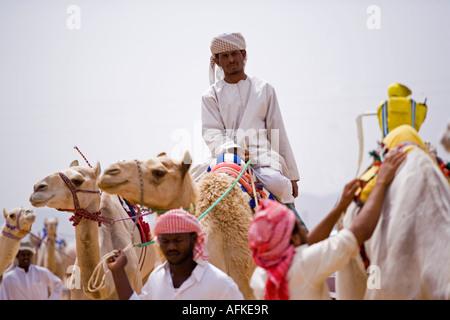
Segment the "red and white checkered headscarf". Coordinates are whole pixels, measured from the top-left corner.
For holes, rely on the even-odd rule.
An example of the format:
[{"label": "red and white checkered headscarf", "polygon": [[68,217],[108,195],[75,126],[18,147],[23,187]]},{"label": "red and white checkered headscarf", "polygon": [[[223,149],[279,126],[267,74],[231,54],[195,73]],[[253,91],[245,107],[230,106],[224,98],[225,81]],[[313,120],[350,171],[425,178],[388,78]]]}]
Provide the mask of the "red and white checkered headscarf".
[{"label": "red and white checkered headscarf", "polygon": [[[216,75],[219,80],[223,79],[223,71],[218,67],[218,73],[219,74],[215,75],[215,64],[214,59],[215,55],[225,52],[239,50],[246,50],[246,43],[244,37],[239,33],[225,33],[214,37],[211,43],[210,47],[212,55],[210,59],[209,78],[211,86],[215,81],[215,77]],[[244,64],[246,61],[245,57]]]},{"label": "red and white checkered headscarf", "polygon": [[263,199],[260,202],[260,209],[255,213],[254,218],[249,228],[249,243],[253,258],[257,265],[264,268],[268,274],[268,279],[266,285],[265,300],[285,300],[289,299],[289,292],[286,277],[295,252],[294,246],[290,242],[293,229],[296,222],[296,218],[294,213],[284,205],[273,200]]},{"label": "red and white checkered headscarf", "polygon": [[208,257],[205,245],[206,238],[197,219],[193,215],[186,211],[182,209],[173,209],[159,216],[156,221],[154,228],[154,233],[157,237],[160,234],[189,233],[193,232],[197,233],[197,241],[194,247],[194,260],[196,261],[200,260],[207,261]]}]

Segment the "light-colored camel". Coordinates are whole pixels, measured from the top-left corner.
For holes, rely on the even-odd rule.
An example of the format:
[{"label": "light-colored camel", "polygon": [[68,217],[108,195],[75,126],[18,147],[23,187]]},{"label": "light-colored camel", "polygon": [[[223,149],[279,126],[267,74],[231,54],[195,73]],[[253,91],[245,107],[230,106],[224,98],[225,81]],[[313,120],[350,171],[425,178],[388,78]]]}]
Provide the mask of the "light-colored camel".
[{"label": "light-colored camel", "polygon": [[[450,251],[447,246],[450,241],[450,188],[444,176],[430,156],[419,148],[414,148],[408,152],[406,159],[397,172],[395,178],[386,193],[379,222],[371,238],[364,244],[367,255],[370,260],[369,274],[368,276],[360,256],[354,257],[347,266],[337,272],[336,287],[337,299],[450,299]],[[349,227],[359,211],[355,204],[351,204],[344,218],[344,227]]]},{"label": "light-colored camel", "polygon": [[[68,178],[72,187],[78,190],[76,193],[80,208],[92,214],[101,212],[101,217],[112,219],[129,218],[118,196],[105,193],[99,194],[97,186],[97,180],[101,171],[99,163],[93,168],[79,166],[77,161],[74,161],[69,168],[49,175],[34,185],[34,191],[30,198],[32,205],[38,207],[46,206],[64,211],[75,210],[75,202],[72,192],[62,178],[64,175]],[[84,293],[89,299],[112,299],[117,297],[111,273],[107,272],[105,286],[94,292],[89,292],[88,283],[94,270],[103,256],[116,249],[122,249],[131,243],[140,243],[141,238],[138,229],[132,220],[109,223],[104,222],[100,228],[97,221],[82,218],[75,227],[77,262],[81,276],[81,282]],[[126,252],[129,262],[125,270],[132,286],[133,290],[139,293],[145,280],[153,269],[155,264],[155,252],[151,245],[143,248],[133,248]],[[72,298],[80,299],[83,297],[75,296],[78,290],[73,290]],[[101,279],[104,274],[102,270],[98,277]]]},{"label": "light-colored camel", "polygon": [[28,234],[31,229],[31,227],[34,222],[36,217],[34,211],[25,207],[19,207],[7,211],[3,208],[3,214],[6,221],[2,228],[2,232],[0,234],[0,276],[16,256],[19,250],[21,240]]},{"label": "light-colored camel", "polygon": [[[62,253],[65,247],[66,246],[59,247],[56,241],[58,220],[55,216],[50,218],[46,218],[44,222],[45,229],[47,234],[43,238],[37,251],[37,260],[36,264],[44,267],[48,269],[62,280],[65,280],[66,269],[64,268],[65,264],[63,262],[65,258]],[[62,251],[56,250],[57,246]]]},{"label": "light-colored camel", "polygon": [[[168,210],[181,207],[195,213],[197,217],[213,204],[230,186],[235,180],[228,175],[210,173],[205,174],[195,185],[190,176],[189,171],[191,160],[188,152],[182,161],[175,161],[162,154],[155,158],[144,161],[124,161],[115,163],[105,170],[99,181],[99,187],[107,192],[117,194],[135,203],[140,203],[154,210]],[[200,221],[202,228],[207,235],[207,247],[209,254],[209,261],[232,277],[246,299],[254,299],[253,291],[249,286],[249,281],[255,267],[248,244],[248,228],[253,216],[253,212],[249,204],[249,196],[241,190],[240,186],[235,186],[227,196],[205,216]]]}]

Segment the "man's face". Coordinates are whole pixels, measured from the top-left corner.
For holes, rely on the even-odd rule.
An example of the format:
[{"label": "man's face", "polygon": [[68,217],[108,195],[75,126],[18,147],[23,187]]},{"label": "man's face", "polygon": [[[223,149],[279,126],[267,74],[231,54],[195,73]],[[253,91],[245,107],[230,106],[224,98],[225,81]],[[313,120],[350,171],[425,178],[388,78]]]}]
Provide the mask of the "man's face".
[{"label": "man's face", "polygon": [[19,268],[20,267],[23,268],[28,268],[31,262],[31,257],[32,259],[33,254],[31,251],[27,250],[20,250],[17,255]]},{"label": "man's face", "polygon": [[[291,236],[291,242],[294,246],[295,247],[299,246],[303,244],[307,244],[308,243],[307,232],[305,228],[305,227],[302,226],[298,220],[296,220],[296,226],[298,228],[294,228],[293,234]],[[297,230],[296,232],[294,231]]]},{"label": "man's face", "polygon": [[218,54],[218,58],[214,59],[217,65],[223,68],[225,74],[236,74],[244,70],[244,61],[246,54],[245,50],[237,50],[225,52]]},{"label": "man's face", "polygon": [[193,260],[193,249],[197,240],[197,233],[178,233],[176,234],[159,234],[158,239],[160,247],[163,253],[167,260],[171,264],[179,264],[189,259]]}]

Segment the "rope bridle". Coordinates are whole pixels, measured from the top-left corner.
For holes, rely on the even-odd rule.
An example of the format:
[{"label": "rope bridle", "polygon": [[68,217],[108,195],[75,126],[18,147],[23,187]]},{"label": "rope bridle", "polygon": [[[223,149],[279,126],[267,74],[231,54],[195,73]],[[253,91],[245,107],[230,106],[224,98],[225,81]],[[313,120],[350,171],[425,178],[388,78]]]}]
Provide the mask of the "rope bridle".
[{"label": "rope bridle", "polygon": [[142,171],[140,165],[139,161],[136,158],[135,161],[137,166],[138,174],[140,185],[140,205],[143,206],[144,192],[144,187]]},{"label": "rope bridle", "polygon": [[[142,170],[140,164],[139,160],[135,159],[136,164],[138,172],[139,181],[140,185],[140,207],[136,206],[139,214],[141,214],[141,209],[139,207],[144,208],[144,204],[143,206],[144,200],[144,186]],[[168,211],[169,210],[161,209],[156,209],[148,208],[148,211],[153,212],[160,213],[164,213]],[[189,211],[189,208],[185,210]]]},{"label": "rope bridle", "polygon": [[77,195],[78,192],[100,194],[100,190],[88,190],[78,189],[74,187],[70,180],[66,175],[61,172],[57,172],[65,183],[71,192],[73,199],[74,209],[57,209],[60,211],[64,211],[73,212],[74,214],[69,220],[73,222],[73,226],[78,225],[82,218],[93,220],[98,222],[100,227],[102,222],[110,223],[109,219],[101,216],[101,210],[97,211],[98,212],[91,213],[86,210],[81,208]]}]

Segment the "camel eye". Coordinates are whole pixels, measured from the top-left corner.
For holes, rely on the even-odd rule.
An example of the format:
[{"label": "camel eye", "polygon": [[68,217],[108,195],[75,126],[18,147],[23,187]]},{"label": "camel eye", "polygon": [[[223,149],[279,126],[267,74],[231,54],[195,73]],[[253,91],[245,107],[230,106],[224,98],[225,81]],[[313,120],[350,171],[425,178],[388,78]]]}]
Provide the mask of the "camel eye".
[{"label": "camel eye", "polygon": [[75,187],[79,187],[83,184],[84,180],[80,179],[75,179],[71,180],[72,183]]},{"label": "camel eye", "polygon": [[10,217],[10,219],[15,220],[16,218],[16,214],[11,214]]},{"label": "camel eye", "polygon": [[154,170],[153,169],[152,174],[155,178],[159,179],[164,177],[166,173],[165,171],[158,170]]}]

